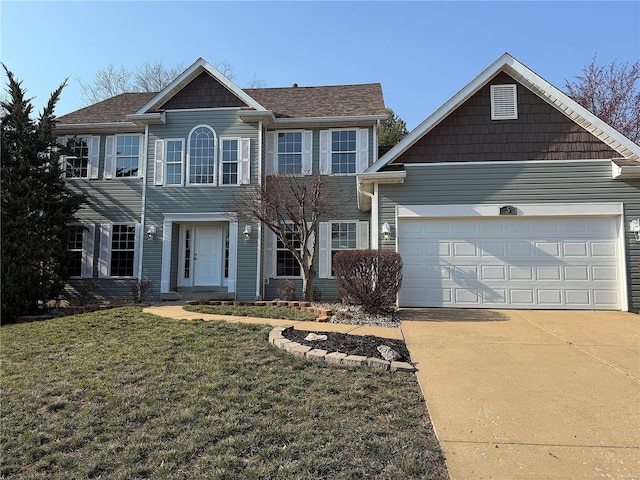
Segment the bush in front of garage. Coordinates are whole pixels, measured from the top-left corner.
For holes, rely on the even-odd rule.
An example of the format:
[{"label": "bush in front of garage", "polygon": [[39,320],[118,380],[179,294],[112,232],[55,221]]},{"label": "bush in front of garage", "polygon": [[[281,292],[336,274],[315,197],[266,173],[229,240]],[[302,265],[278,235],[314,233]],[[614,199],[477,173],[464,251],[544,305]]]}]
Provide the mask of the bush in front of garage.
[{"label": "bush in front of garage", "polygon": [[390,309],[395,303],[402,279],[402,257],[396,252],[367,249],[369,250],[345,250],[336,252],[333,261],[333,266],[337,292],[339,297],[347,302],[361,305],[367,313],[379,313]]}]

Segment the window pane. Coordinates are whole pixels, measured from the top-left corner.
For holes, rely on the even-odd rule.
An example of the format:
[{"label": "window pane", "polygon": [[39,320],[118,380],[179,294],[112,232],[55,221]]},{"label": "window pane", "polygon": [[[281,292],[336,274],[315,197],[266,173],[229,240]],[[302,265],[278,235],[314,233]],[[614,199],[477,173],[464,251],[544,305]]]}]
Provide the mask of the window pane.
[{"label": "window pane", "polygon": [[182,162],[183,156],[182,147],[183,143],[180,141],[167,141],[166,164],[166,185],[182,185]]},{"label": "window pane", "polygon": [[231,140],[223,140],[222,145],[222,184],[238,184],[238,164],[237,166],[238,158],[238,140],[235,139]]},{"label": "window pane", "polygon": [[67,144],[68,148],[70,148],[72,152],[72,156],[67,156],[65,159],[66,163],[65,170],[65,178],[88,178],[88,162],[89,150],[88,143],[89,139],[85,137],[77,137],[79,138],[70,139]]},{"label": "window pane", "polygon": [[77,225],[70,226],[69,232],[68,247],[67,247],[69,258],[69,274],[73,277],[78,277],[82,275],[83,242],[84,232],[84,227]]},{"label": "window pane", "polygon": [[357,222],[341,222],[339,223],[331,223],[331,275],[334,276],[333,265],[333,259],[337,251],[342,250],[357,249]]},{"label": "window pane", "polygon": [[278,174],[301,174],[302,158],[302,132],[280,132],[278,135]]},{"label": "window pane", "polygon": [[342,174],[355,173],[356,169],[356,130],[349,130],[347,131],[336,131],[332,132],[331,141],[331,146],[332,152],[331,156],[332,166],[332,173],[337,174]]},{"label": "window pane", "polygon": [[211,184],[215,183],[214,171],[215,163],[215,140],[213,131],[206,127],[200,127],[192,132],[189,144],[190,159],[189,172],[189,183],[200,184]]},{"label": "window pane", "polygon": [[120,136],[116,137],[116,177],[134,177],[138,176],[139,163],[140,137],[136,135],[137,136]]},{"label": "window pane", "polygon": [[131,225],[113,225],[112,238],[111,267],[111,276],[133,276],[134,266],[135,238],[135,226]]},{"label": "window pane", "polygon": [[[300,265],[292,252],[287,249],[282,241],[277,237],[276,254],[276,263],[277,267],[276,272],[276,276],[288,276],[297,277],[301,275]],[[286,233],[287,240],[292,244],[293,248],[297,249],[301,249],[301,242],[296,225],[290,224]]]}]

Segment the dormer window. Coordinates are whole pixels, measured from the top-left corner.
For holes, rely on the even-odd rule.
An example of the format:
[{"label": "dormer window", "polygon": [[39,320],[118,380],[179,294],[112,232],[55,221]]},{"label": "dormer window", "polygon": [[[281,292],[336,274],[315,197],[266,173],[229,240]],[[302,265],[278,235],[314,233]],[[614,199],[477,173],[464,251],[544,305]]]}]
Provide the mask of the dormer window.
[{"label": "dormer window", "polygon": [[507,84],[505,85],[491,85],[490,89],[491,93],[491,120],[509,120],[518,118],[517,105],[517,88],[515,84]]}]

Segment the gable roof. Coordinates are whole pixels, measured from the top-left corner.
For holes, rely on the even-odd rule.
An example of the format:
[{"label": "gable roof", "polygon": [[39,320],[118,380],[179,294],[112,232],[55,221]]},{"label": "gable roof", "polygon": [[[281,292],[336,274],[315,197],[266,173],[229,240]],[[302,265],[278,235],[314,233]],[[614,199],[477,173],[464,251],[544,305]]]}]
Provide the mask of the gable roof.
[{"label": "gable roof", "polygon": [[57,119],[58,126],[97,124],[114,124],[133,125],[133,121],[158,114],[165,108],[170,108],[182,90],[193,82],[199,82],[205,72],[209,75],[240,102],[235,105],[246,111],[273,113],[273,117],[282,119],[356,117],[369,116],[386,118],[382,89],[380,83],[328,86],[241,89],[201,58],[172,82],[161,92],[124,93],[62,116]]},{"label": "gable roof", "polygon": [[640,147],[590,112],[507,53],[505,53],[471,82],[420,124],[375,163],[367,169],[365,173],[376,172],[397,158],[483,87],[500,72],[505,72],[576,123],[599,139],[626,159],[637,161],[640,157]]}]

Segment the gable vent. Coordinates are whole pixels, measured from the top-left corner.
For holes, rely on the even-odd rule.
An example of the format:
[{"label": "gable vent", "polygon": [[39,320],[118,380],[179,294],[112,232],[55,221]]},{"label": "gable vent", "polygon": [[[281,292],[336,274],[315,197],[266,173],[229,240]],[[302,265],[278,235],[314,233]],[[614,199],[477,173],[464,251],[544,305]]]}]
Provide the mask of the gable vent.
[{"label": "gable vent", "polygon": [[517,107],[517,89],[515,84],[511,84],[507,85],[491,85],[491,120],[501,120],[516,119],[518,118]]}]

